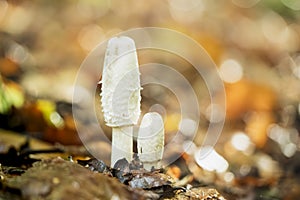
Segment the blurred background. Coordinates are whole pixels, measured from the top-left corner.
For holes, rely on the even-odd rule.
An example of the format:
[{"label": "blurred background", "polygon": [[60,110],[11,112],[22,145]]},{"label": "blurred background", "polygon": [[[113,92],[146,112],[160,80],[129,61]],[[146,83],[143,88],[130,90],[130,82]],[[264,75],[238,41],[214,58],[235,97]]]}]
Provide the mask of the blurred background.
[{"label": "blurred background", "polygon": [[[203,46],[215,63],[225,85],[226,97],[226,119],[224,129],[214,152],[215,157],[205,160],[197,159],[197,154],[204,136],[200,132],[193,142],[194,150],[186,153],[184,158],[190,171],[198,182],[205,184],[217,183],[219,187],[226,185],[235,186],[230,193],[235,196],[251,199],[294,199],[300,195],[300,159],[299,155],[300,145],[299,133],[300,129],[300,1],[296,0],[223,0],[219,1],[209,0],[155,0],[151,1],[83,0],[50,1],[26,0],[0,0],[0,128],[36,137],[48,142],[66,145],[80,145],[72,114],[72,98],[76,73],[85,57],[100,43],[127,29],[153,26],[172,29],[186,34]],[[176,100],[163,89],[149,86],[142,93],[145,110],[159,102],[167,110],[164,114],[166,137],[177,131],[189,130],[189,126],[198,126],[193,120],[181,121]],[[170,61],[168,56],[159,59],[166,59],[170,65],[176,63],[178,68],[195,88],[203,87],[203,93],[207,95],[203,80],[195,77],[193,67],[183,61]],[[209,112],[210,108],[209,99],[200,97],[201,117],[199,127],[207,127],[210,121]],[[145,52],[138,52],[142,63],[151,60]],[[98,141],[97,148],[106,148],[108,144]],[[206,166],[207,161],[214,164]],[[162,110],[159,106],[153,110]],[[155,102],[152,95],[156,95]],[[92,134],[90,140],[94,142]],[[110,150],[106,149],[108,155]]]}]

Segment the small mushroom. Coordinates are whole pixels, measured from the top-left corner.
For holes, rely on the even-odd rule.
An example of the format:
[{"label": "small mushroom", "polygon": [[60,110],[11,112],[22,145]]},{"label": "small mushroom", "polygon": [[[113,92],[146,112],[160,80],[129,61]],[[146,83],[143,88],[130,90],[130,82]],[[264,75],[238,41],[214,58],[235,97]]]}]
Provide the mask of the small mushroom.
[{"label": "small mushroom", "polygon": [[140,92],[141,88],[140,83],[140,75],[135,44],[133,40],[128,37],[123,36],[119,37],[115,37],[109,40],[105,55],[103,71],[101,83],[102,83],[101,101],[106,125],[112,127],[112,143],[111,168],[120,159],[124,158],[130,162],[132,160],[133,150],[133,140],[132,135],[133,129],[133,125],[137,123],[140,115],[140,105],[141,97]]},{"label": "small mushroom", "polygon": [[161,167],[160,160],[161,162],[163,154],[164,146],[164,124],[162,118],[158,113],[154,112],[150,112],[150,113],[145,114],[142,120],[141,125],[139,129],[137,141],[138,154],[140,159],[143,164],[145,169],[150,171],[153,167],[154,168],[156,169]]}]

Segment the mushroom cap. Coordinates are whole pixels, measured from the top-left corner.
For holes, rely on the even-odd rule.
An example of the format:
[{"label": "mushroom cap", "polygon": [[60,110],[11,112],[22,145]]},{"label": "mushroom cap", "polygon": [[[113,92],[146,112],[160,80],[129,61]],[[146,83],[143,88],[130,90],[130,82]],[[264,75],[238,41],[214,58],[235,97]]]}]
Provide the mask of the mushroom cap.
[{"label": "mushroom cap", "polygon": [[141,97],[140,92],[141,88],[140,83],[140,74],[138,66],[138,62],[135,44],[133,40],[128,37],[123,36],[119,37],[115,37],[109,40],[105,55],[103,71],[101,83],[102,83],[101,101],[104,115],[104,119],[107,125],[111,127],[129,126],[137,123],[140,115],[140,105]]},{"label": "mushroom cap", "polygon": [[162,117],[157,113],[155,112],[150,112],[145,114],[143,118],[139,129],[137,141],[138,149],[138,153],[139,157],[142,162],[153,162],[161,160],[163,155],[164,143],[164,125]]}]

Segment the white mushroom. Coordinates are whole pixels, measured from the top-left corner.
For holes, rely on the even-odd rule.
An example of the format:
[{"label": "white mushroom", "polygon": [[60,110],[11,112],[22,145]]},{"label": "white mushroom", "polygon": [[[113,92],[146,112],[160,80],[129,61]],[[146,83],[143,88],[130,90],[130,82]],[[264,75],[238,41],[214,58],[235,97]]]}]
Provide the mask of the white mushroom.
[{"label": "white mushroom", "polygon": [[164,145],[164,124],[162,118],[159,114],[155,112],[151,112],[144,115],[139,129],[137,141],[138,154],[140,159],[143,163],[145,169],[150,171],[152,167],[156,168],[160,168],[161,166],[160,161],[162,160]]},{"label": "white mushroom", "polygon": [[132,160],[133,148],[133,140],[132,135],[133,129],[133,125],[136,124],[140,115],[140,103],[141,99],[140,92],[141,88],[140,83],[140,73],[138,67],[138,62],[136,50],[134,42],[131,38],[123,36],[119,37],[115,37],[109,40],[105,56],[102,78],[102,86],[101,99],[104,116],[104,118],[106,125],[112,127],[112,143],[111,166],[113,167],[116,162],[120,159],[125,158],[130,162]]}]

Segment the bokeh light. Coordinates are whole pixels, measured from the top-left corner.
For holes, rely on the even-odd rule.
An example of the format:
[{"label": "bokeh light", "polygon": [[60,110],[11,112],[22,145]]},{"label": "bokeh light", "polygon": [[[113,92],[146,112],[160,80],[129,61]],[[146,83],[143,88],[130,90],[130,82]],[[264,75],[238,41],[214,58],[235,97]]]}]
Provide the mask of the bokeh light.
[{"label": "bokeh light", "polygon": [[195,159],[198,165],[204,169],[210,171],[215,171],[219,173],[223,173],[224,172],[228,169],[229,165],[225,158],[214,150],[213,147],[207,146],[203,147],[201,147],[195,154]]},{"label": "bokeh light", "polygon": [[243,69],[241,65],[237,61],[232,59],[227,59],[229,60],[225,60],[221,65],[219,71],[220,75],[223,80],[224,81],[228,83],[234,83],[240,80],[243,76]]}]

